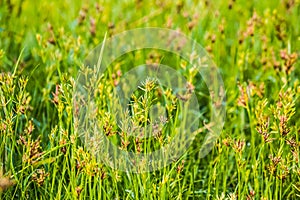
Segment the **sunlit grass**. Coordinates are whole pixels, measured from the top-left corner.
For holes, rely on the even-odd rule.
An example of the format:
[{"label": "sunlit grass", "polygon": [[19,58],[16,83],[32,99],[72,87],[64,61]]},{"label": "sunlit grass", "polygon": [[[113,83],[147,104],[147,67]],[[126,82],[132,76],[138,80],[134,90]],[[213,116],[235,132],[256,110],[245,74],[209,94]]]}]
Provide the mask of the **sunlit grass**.
[{"label": "sunlit grass", "polygon": [[[299,123],[300,66],[299,65],[300,5],[298,0],[258,1],[235,0],[227,1],[104,1],[100,2],[90,1],[85,3],[70,1],[37,2],[12,0],[0,2],[0,177],[0,199],[296,199],[300,198]],[[132,52],[115,61],[98,84],[98,90],[95,96],[98,108],[95,113],[108,138],[123,150],[139,153],[153,151],[168,143],[168,139],[176,136],[174,128],[178,122],[178,101],[186,96],[176,95],[149,79],[136,90],[130,101],[130,123],[139,125],[156,133],[155,137],[143,139],[129,135],[116,124],[115,115],[109,108],[115,101],[112,92],[124,74],[136,65],[158,63],[171,66],[188,79],[195,90],[200,106],[202,124],[198,124],[201,131],[182,157],[158,171],[138,173],[118,171],[100,162],[86,146],[76,129],[73,116],[76,111],[73,101],[73,94],[79,69],[83,67],[83,62],[89,52],[104,39],[105,33],[108,37],[129,29],[150,26],[178,29],[204,46],[220,70],[226,88],[226,120],[223,130],[212,151],[204,158],[199,159],[199,151],[205,134],[209,126],[210,109],[208,105],[210,100],[207,89],[200,77],[192,75],[183,60],[165,52],[148,50]],[[153,121],[147,121],[148,112],[154,102],[169,108],[166,119],[161,118],[169,126],[163,127]]]}]

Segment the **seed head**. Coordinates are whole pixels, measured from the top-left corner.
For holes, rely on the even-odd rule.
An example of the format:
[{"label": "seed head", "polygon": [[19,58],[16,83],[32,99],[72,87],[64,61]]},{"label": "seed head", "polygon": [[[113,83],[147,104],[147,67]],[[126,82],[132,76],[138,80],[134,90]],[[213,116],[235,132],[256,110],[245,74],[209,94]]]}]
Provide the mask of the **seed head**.
[{"label": "seed head", "polygon": [[0,194],[3,190],[4,191],[15,184],[15,181],[7,177],[1,177],[0,175]]}]

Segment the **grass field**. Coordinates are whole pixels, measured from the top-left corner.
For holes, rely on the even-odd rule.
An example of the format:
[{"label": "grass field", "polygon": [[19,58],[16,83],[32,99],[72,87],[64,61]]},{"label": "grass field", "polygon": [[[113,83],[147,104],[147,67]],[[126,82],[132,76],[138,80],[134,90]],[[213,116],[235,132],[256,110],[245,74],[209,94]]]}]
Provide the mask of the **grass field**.
[{"label": "grass field", "polygon": [[[300,61],[300,0],[216,0],[212,1],[174,0],[70,1],[0,0],[0,191],[0,199],[248,199],[300,199],[300,97]],[[183,58],[161,50],[142,49],[131,52],[116,59],[98,80],[91,80],[96,108],[92,112],[109,141],[121,149],[135,154],[148,153],[161,148],[178,136],[177,129],[179,125],[186,122],[179,113],[181,109],[178,102],[186,97],[177,95],[169,88],[162,87],[149,77],[130,97],[131,121],[122,125],[142,126],[141,134],[155,133],[154,137],[143,138],[139,135],[131,135],[133,131],[117,125],[116,116],[112,109],[116,101],[113,91],[128,71],[141,64],[160,64],[170,66],[189,81],[188,91],[193,91],[200,106],[199,113],[201,121],[197,126],[198,133],[189,147],[171,163],[157,170],[138,173],[111,167],[101,161],[102,154],[95,156],[95,151],[84,142],[73,115],[83,105],[74,103],[74,91],[78,85],[77,79],[79,72],[85,69],[85,59],[92,50],[102,42],[119,33],[133,28],[160,27],[179,31],[201,44],[216,65],[224,83],[226,98],[226,116],[224,126],[211,151],[202,159],[199,152],[206,133],[215,125],[210,123],[212,112],[209,91],[203,80]],[[163,125],[155,123],[154,119],[148,117],[154,103],[167,109],[166,120],[159,116]]]}]

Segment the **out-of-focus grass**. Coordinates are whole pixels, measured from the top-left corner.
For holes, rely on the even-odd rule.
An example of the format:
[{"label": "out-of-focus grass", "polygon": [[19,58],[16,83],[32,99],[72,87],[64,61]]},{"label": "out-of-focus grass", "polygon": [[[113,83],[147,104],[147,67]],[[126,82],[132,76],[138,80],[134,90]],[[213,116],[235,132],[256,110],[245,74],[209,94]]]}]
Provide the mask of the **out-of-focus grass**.
[{"label": "out-of-focus grass", "polygon": [[[0,2],[0,131],[0,199],[175,199],[300,199],[299,124],[299,97],[300,91],[299,78],[300,0],[251,1],[242,0],[220,1],[120,1],[88,1],[84,2],[66,1],[26,1],[9,0]],[[192,146],[180,160],[158,171],[140,174],[119,172],[99,163],[83,145],[74,130],[72,94],[78,70],[89,51],[102,41],[106,32],[110,36],[132,28],[150,26],[177,29],[194,39],[204,46],[220,69],[225,85],[227,98],[225,126],[211,153],[203,159],[198,159],[198,152],[201,142],[201,134],[196,138]],[[129,64],[145,62],[145,60],[135,60],[130,55],[121,61],[115,63],[114,74],[120,69],[123,75],[130,68]],[[113,74],[108,74],[104,94],[108,94],[114,86]],[[101,121],[111,123],[111,118],[104,115],[105,109],[98,112]],[[200,81],[195,78],[193,84],[198,85]],[[132,150],[137,150],[137,146],[131,146]],[[151,52],[145,52],[146,58]],[[100,104],[106,101],[99,99]],[[165,60],[166,64],[173,60]]]}]

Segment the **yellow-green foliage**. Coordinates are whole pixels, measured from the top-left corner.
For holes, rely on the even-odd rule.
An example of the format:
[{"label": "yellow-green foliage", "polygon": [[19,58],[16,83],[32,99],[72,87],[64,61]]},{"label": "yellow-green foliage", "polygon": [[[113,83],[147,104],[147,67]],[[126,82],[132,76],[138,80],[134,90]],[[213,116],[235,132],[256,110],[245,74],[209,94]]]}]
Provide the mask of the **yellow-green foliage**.
[{"label": "yellow-green foliage", "polygon": [[[0,0],[0,199],[300,199],[300,163],[299,158],[300,136],[300,104],[299,100],[300,88],[299,78],[300,74],[299,58],[300,36],[300,0],[218,0],[214,1],[202,0],[179,0],[73,1]],[[198,155],[203,135],[198,134],[192,145],[180,159],[158,171],[143,173],[126,173],[112,169],[95,158],[92,152],[85,148],[74,128],[73,112],[76,111],[72,99],[77,73],[82,66],[84,59],[90,51],[104,39],[106,33],[108,37],[126,30],[142,27],[159,27],[179,30],[197,41],[205,48],[219,68],[225,85],[226,93],[226,121],[223,130],[212,151],[204,158],[200,159]],[[108,138],[122,149],[139,153],[148,152],[161,147],[173,137],[172,127],[176,122],[176,98],[169,90],[159,91],[150,80],[132,96],[132,107],[137,113],[133,121],[128,123],[137,124],[146,123],[144,111],[149,109],[151,103],[160,101],[154,97],[163,93],[168,97],[165,101],[169,114],[169,128],[154,126],[150,129],[157,133],[147,147],[144,140],[128,136],[126,131],[118,129],[115,120],[115,113],[109,112],[109,107],[114,101],[111,91],[118,83],[120,77],[135,65],[155,62],[176,65],[178,70],[187,77],[193,89],[197,90],[204,122],[209,116],[207,91],[201,91],[200,80],[190,71],[184,62],[170,56],[163,56],[161,51],[146,51],[132,53],[115,61],[111,69],[102,79],[97,91],[97,104],[99,109],[94,112],[99,118]],[[204,127],[209,128],[209,124],[203,123]]]}]

